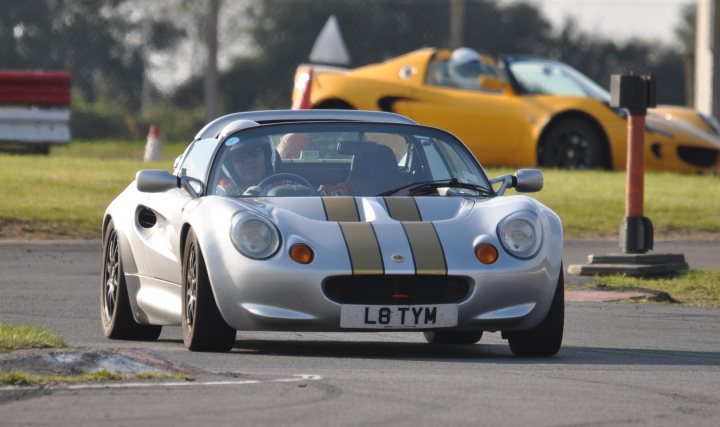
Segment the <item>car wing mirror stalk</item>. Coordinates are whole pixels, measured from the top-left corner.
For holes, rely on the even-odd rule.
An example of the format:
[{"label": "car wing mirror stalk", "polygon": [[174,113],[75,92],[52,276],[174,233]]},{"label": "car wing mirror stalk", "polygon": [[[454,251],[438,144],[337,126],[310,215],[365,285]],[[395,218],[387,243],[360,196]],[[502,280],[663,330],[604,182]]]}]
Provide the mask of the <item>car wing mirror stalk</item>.
[{"label": "car wing mirror stalk", "polygon": [[204,184],[198,179],[186,176],[183,176],[178,179],[180,185],[179,186],[186,191],[194,198],[200,197],[203,192],[204,188]]},{"label": "car wing mirror stalk", "polygon": [[543,188],[544,180],[542,172],[535,169],[518,169],[515,174],[502,175],[491,179],[491,183],[494,184],[500,183],[500,187],[496,190],[496,194],[500,196],[509,188],[515,188],[516,191],[521,193],[538,192]]}]

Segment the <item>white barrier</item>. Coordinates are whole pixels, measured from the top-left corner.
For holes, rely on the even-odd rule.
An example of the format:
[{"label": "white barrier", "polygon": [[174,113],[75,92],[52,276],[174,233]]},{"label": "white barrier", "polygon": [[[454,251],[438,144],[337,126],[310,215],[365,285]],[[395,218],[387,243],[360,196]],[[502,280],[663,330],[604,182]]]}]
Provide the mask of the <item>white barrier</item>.
[{"label": "white barrier", "polygon": [[70,109],[54,109],[10,107],[0,107],[0,141],[45,144],[66,144],[70,142],[70,132],[69,128],[70,114]]}]

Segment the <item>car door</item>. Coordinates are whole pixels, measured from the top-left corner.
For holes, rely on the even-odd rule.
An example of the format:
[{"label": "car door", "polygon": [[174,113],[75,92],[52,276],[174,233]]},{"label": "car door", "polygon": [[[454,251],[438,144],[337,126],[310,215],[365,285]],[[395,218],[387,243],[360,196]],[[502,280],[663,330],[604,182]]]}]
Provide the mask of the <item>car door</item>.
[{"label": "car door", "polygon": [[[149,280],[157,280],[177,285],[180,285],[182,255],[180,245],[180,235],[183,223],[183,212],[188,205],[197,201],[197,197],[184,188],[174,188],[163,192],[150,194],[146,201],[147,215],[155,218],[155,223],[145,234],[146,261],[145,270],[140,272]],[[180,174],[198,181],[189,183],[197,193],[202,193],[205,185],[207,172],[217,144],[217,139],[211,138],[194,142],[185,155],[179,168]]]},{"label": "car door", "polygon": [[459,137],[479,157],[494,157],[494,153],[508,153],[520,144],[522,127],[527,127],[529,118],[525,114],[517,96],[498,91],[471,90],[456,88],[437,87],[429,85],[424,85],[416,89],[415,101],[411,106],[411,117],[420,123],[445,129]]}]

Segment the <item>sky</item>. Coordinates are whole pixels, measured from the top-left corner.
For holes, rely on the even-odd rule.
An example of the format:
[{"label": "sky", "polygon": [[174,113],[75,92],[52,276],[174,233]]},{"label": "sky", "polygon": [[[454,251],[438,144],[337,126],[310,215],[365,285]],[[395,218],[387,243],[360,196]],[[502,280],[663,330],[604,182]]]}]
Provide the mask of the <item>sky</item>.
[{"label": "sky", "polygon": [[[580,30],[592,34],[599,34],[619,42],[635,37],[661,41],[668,44],[676,43],[675,29],[681,21],[682,7],[687,4],[696,4],[696,0],[524,0],[536,5],[551,22],[555,28],[561,28],[566,17],[572,17],[576,22]],[[512,3],[520,0],[500,0],[501,3]]]}]

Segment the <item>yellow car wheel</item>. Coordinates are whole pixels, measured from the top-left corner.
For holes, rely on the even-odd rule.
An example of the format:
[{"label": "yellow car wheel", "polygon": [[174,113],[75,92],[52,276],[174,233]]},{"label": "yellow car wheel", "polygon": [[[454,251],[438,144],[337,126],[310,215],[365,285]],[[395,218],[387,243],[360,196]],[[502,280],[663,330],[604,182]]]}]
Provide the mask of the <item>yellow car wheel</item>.
[{"label": "yellow car wheel", "polygon": [[539,166],[567,169],[609,169],[611,165],[609,151],[604,137],[596,127],[586,120],[574,117],[563,119],[554,124],[542,138],[538,153],[538,162]]}]

